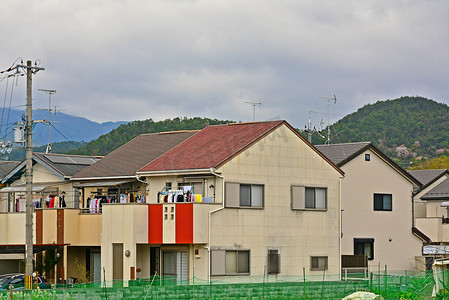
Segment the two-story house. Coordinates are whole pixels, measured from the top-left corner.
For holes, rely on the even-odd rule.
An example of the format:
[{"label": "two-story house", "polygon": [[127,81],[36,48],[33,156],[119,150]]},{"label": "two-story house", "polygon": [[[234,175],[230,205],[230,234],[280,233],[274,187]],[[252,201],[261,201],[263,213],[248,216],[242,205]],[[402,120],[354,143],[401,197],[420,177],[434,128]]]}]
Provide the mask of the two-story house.
[{"label": "two-story house", "polygon": [[[58,250],[61,258],[58,264],[58,276],[63,272],[63,261],[65,261],[64,232],[62,225],[64,218],[63,210],[69,211],[66,215],[77,215],[78,211],[79,196],[70,179],[76,173],[99,160],[99,157],[91,156],[68,155],[49,153],[33,153],[32,159],[33,163],[33,204],[35,211],[33,218],[34,230],[34,249],[36,254],[46,250]],[[0,214],[0,269],[4,272],[23,272],[23,264],[25,249],[25,214],[26,206],[25,167],[26,163],[24,160],[3,176],[2,183],[7,186],[1,189],[3,210]],[[76,231],[68,230],[65,237],[76,235]],[[78,223],[73,223],[70,228],[77,228]],[[52,272],[53,280],[57,273]],[[43,256],[37,255],[37,261]],[[70,221],[69,216],[64,221]],[[100,235],[98,232],[98,240]]]},{"label": "two-story house", "polygon": [[172,276],[179,282],[197,277],[204,280],[239,275],[291,275],[302,276],[305,269],[306,274],[338,274],[340,270],[340,182],[344,173],[303,138],[286,121],[270,121],[210,126],[198,132],[141,168],[136,174],[147,184],[147,203],[107,204],[103,206],[102,242],[101,247],[102,258],[101,263],[105,271],[105,280],[120,279],[125,281],[139,277],[147,277],[154,275]]},{"label": "two-story house", "polygon": [[341,215],[342,228],[341,249],[341,255],[366,255],[368,259],[369,270],[374,272],[388,268],[388,270],[415,270],[415,258],[421,256],[422,241],[413,229],[413,191],[420,187],[421,183],[384,154],[370,142],[334,144],[315,146],[346,173],[342,182],[341,193],[342,200]]}]

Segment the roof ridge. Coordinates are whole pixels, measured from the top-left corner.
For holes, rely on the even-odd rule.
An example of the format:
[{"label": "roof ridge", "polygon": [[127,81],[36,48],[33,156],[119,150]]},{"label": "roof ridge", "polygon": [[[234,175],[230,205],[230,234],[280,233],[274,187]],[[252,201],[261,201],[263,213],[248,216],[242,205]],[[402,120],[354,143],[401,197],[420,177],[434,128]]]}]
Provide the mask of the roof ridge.
[{"label": "roof ridge", "polygon": [[317,147],[318,146],[334,146],[347,145],[364,144],[372,144],[372,142],[371,141],[368,141],[364,142],[353,142],[343,143],[329,144],[313,145]]},{"label": "roof ridge", "polygon": [[97,158],[101,158],[104,156],[94,155],[89,155],[71,154],[53,153],[34,152],[33,152],[33,154],[38,155],[45,155],[62,156],[80,157],[86,158],[90,158],[92,157]]}]

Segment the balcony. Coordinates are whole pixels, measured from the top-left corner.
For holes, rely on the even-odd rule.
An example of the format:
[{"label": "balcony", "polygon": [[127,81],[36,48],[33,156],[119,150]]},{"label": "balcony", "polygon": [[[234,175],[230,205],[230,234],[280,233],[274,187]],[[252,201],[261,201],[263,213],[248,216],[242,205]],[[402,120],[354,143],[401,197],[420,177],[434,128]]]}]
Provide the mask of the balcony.
[{"label": "balcony", "polygon": [[[208,242],[209,218],[209,212],[221,207],[222,203],[209,203],[186,202],[182,203],[165,203],[143,204],[136,203],[122,204],[105,204],[103,207],[103,226],[112,235],[112,239],[120,240],[134,232],[134,237],[137,243],[162,244],[199,244]],[[123,224],[130,224],[124,229]]]}]

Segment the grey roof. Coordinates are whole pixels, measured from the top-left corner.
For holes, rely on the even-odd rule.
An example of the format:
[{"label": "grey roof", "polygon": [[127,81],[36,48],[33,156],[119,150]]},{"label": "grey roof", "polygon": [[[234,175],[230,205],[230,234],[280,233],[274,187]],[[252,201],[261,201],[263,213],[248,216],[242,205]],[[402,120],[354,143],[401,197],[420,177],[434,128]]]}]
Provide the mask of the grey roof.
[{"label": "grey roof", "polygon": [[432,170],[409,170],[408,172],[413,176],[419,180],[423,185],[423,187],[426,187],[434,182],[442,176],[446,174],[447,175],[449,175],[449,171],[446,169],[434,169]]},{"label": "grey roof", "polygon": [[65,177],[71,177],[75,174],[98,161],[101,157],[92,156],[70,155],[64,154],[42,153],[33,153],[35,161],[40,161],[46,164]]},{"label": "grey roof", "polygon": [[126,177],[135,176],[137,171],[144,166],[198,132],[199,131],[176,131],[172,132],[168,132],[148,134],[142,134],[110,153],[96,163],[74,175],[72,179],[79,179],[109,177]]},{"label": "grey roof", "polygon": [[446,178],[446,179],[432,189],[421,197],[422,200],[449,200],[449,178]]},{"label": "grey roof", "polygon": [[2,178],[7,174],[13,169],[19,165],[20,163],[21,162],[13,161],[0,161],[0,178]]},{"label": "grey roof", "polygon": [[422,186],[421,182],[401,167],[386,155],[378,149],[370,142],[357,142],[353,143],[332,144],[328,145],[316,145],[315,147],[321,152],[336,165],[339,167],[341,167],[368,149],[369,149],[381,157],[391,165],[396,171],[400,173],[407,178],[412,182],[419,188]]},{"label": "grey roof", "polygon": [[[81,170],[98,161],[102,157],[90,156],[72,155],[48,153],[33,153],[33,164],[37,163],[41,164],[54,174],[58,176],[63,180],[69,179],[72,176]],[[24,160],[17,164],[4,175],[2,179],[2,183],[9,183],[18,179],[25,173],[26,165],[26,160]]]},{"label": "grey roof", "polygon": [[326,145],[315,145],[316,148],[335,164],[340,167],[366,149],[372,145],[370,142],[359,142],[355,143],[332,144]]}]

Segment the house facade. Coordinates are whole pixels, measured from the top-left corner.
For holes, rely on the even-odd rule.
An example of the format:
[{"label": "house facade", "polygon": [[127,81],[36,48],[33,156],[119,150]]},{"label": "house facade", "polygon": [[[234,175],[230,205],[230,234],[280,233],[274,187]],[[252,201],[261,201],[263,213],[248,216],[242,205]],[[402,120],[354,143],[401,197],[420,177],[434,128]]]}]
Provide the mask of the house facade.
[{"label": "house facade", "polygon": [[341,255],[367,255],[369,271],[375,272],[387,268],[392,271],[397,270],[415,270],[417,257],[421,257],[422,240],[413,232],[413,192],[422,185],[419,181],[400,167],[370,143],[354,143],[322,145],[316,147],[345,172],[345,177],[342,182],[341,195],[342,199],[341,218],[342,226]]},{"label": "house facade", "polygon": [[131,204],[103,205],[102,266],[105,271],[105,280],[120,279],[126,280],[155,275],[172,276],[178,282],[190,281],[193,277],[205,280],[227,278],[237,275],[290,275],[302,276],[304,271],[308,274],[340,274],[340,181],[344,173],[305,140],[285,121],[240,123],[207,127],[143,167],[136,174],[146,183],[148,199],[146,204]]},{"label": "house facade", "polygon": [[445,169],[443,170],[423,170],[409,171],[426,183],[424,188],[415,193],[414,201],[416,209],[415,220],[415,225],[427,239],[423,249],[423,258],[422,263],[428,270],[435,259],[449,254],[449,171]]},{"label": "house facade", "polygon": [[[99,157],[89,156],[67,155],[48,153],[33,153],[33,204],[34,208],[33,225],[34,250],[37,263],[42,260],[42,252],[56,249],[59,259],[57,265],[50,273],[51,280],[56,281],[60,278],[66,279],[67,272],[76,268],[70,255],[70,247],[78,245],[88,247],[96,245],[99,249],[101,231],[95,230],[95,224],[102,223],[93,218],[87,219],[81,215],[78,203],[79,196],[70,179],[76,173],[86,167],[98,161]],[[6,202],[3,206],[4,211],[0,212],[0,269],[4,272],[24,272],[25,234],[25,207],[26,199],[25,176],[25,160],[4,176],[2,181],[5,186],[0,191]],[[79,231],[85,232],[80,238],[78,234]]]}]

